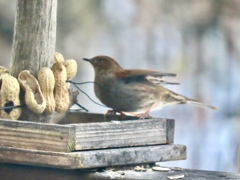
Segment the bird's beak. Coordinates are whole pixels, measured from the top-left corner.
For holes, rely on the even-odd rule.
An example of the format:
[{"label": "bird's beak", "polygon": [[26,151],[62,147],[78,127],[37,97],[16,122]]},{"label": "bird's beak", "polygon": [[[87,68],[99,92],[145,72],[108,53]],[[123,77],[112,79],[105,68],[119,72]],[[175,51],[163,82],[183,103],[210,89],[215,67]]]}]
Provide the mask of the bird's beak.
[{"label": "bird's beak", "polygon": [[82,59],[85,61],[90,62],[91,60],[92,59],[84,58]]}]

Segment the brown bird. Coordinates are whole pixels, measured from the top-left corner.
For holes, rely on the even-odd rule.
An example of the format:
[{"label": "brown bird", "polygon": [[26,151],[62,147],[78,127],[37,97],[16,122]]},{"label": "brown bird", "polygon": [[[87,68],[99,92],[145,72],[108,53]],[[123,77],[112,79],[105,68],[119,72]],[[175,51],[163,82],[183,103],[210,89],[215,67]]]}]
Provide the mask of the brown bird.
[{"label": "brown bird", "polygon": [[170,73],[164,73],[156,71],[146,70],[126,70],[121,67],[113,58],[106,56],[97,56],[90,59],[84,58],[82,59],[91,63],[95,71],[94,90],[96,95],[102,103],[109,107],[113,109],[112,112],[118,112],[122,113],[126,112],[131,114],[138,115],[142,119],[149,116],[150,111],[162,108],[163,106],[175,104],[193,104],[198,106],[212,109],[216,109],[215,107],[208,105],[186,97],[178,94],[166,88],[159,85],[159,83],[164,84],[176,84],[170,82],[164,81],[162,78],[165,76],[176,76],[176,74]]}]

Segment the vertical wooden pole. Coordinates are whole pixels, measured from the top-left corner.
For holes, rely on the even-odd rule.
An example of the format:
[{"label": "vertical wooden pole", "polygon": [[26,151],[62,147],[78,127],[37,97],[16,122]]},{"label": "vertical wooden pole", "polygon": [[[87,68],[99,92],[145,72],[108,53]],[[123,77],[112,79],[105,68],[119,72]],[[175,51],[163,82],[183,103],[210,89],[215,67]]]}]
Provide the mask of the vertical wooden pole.
[{"label": "vertical wooden pole", "polygon": [[[38,71],[43,67],[49,67],[53,62],[55,48],[56,38],[56,22],[57,4],[57,0],[17,0],[17,10],[15,18],[14,36],[12,52],[11,71],[13,76],[17,77],[19,73],[23,70],[28,70],[36,77]],[[42,122],[48,122],[51,116],[46,114],[36,114],[31,111],[27,108],[23,108],[21,118],[19,119],[26,120]],[[21,102],[25,102],[24,101],[23,95],[20,96]]]},{"label": "vertical wooden pole", "polygon": [[17,0],[17,11],[15,19],[14,35],[12,56],[11,69],[11,73],[16,77],[18,76],[19,72],[25,69],[29,70],[35,77],[38,71],[42,67],[49,67],[52,63],[54,55],[56,39],[56,20],[57,4],[57,0]]}]

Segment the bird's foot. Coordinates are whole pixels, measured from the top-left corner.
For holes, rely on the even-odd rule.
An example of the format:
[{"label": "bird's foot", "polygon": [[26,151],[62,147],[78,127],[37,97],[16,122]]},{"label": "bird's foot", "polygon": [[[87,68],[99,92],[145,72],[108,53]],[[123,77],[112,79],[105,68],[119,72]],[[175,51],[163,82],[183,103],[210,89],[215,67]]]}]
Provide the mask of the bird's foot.
[{"label": "bird's foot", "polygon": [[142,113],[144,114],[139,114],[136,116],[140,118],[138,119],[146,119],[144,118],[149,119],[153,118],[153,117],[146,113]]},{"label": "bird's foot", "polygon": [[[146,118],[150,118],[152,117],[148,115],[150,114],[146,115],[144,114],[146,113],[141,114],[133,112],[127,112],[126,114],[131,116],[135,116],[137,118],[142,119]],[[142,117],[143,115],[144,117]],[[144,115],[145,115],[146,116],[144,116]]]},{"label": "bird's foot", "polygon": [[118,113],[123,117],[124,117],[127,115],[121,111],[115,110],[111,109],[113,110],[108,110],[106,114],[107,115],[116,115]]}]

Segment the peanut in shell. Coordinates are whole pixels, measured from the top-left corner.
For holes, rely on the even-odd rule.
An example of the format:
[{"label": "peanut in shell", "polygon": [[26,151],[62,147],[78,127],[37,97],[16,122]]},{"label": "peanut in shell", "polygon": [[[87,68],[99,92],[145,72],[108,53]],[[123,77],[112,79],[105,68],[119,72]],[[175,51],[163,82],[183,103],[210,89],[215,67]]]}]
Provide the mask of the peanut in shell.
[{"label": "peanut in shell", "polygon": [[10,73],[7,68],[6,68],[2,66],[0,66],[0,77],[2,74],[9,73]]},{"label": "peanut in shell", "polygon": [[55,111],[59,113],[63,113],[67,111],[69,107],[70,102],[69,95],[69,94],[66,81],[67,79],[67,72],[65,67],[63,64],[63,63],[56,62],[52,67],[52,69],[55,79],[55,83],[54,96],[56,105],[55,110]]},{"label": "peanut in shell", "polygon": [[18,76],[18,80],[22,88],[24,89],[25,93],[25,102],[28,108],[32,111],[38,114],[40,114],[45,110],[46,106],[46,101],[41,91],[40,86],[36,78],[32,75],[30,73],[28,70],[24,70],[20,72]]},{"label": "peanut in shell", "polygon": [[[19,106],[20,104],[19,96],[20,92],[20,86],[17,79],[9,74],[10,73],[5,73],[0,76],[1,89],[0,90],[0,106],[1,108],[9,106]],[[1,110],[0,113],[1,118],[7,119],[16,120],[20,117],[22,110],[21,108],[13,108],[15,109],[11,109]]]},{"label": "peanut in shell", "polygon": [[54,55],[54,63],[59,62],[61,63],[64,62],[64,58],[62,54],[58,52],[55,52]]},{"label": "peanut in shell", "polygon": [[77,62],[75,60],[71,59],[67,60],[66,59],[63,63],[66,68],[67,72],[67,80],[70,80],[71,79],[76,75],[77,71]]},{"label": "peanut in shell", "polygon": [[38,81],[43,95],[46,101],[46,107],[44,112],[49,113],[50,113],[54,112],[56,104],[55,105],[54,92],[55,80],[54,75],[51,69],[46,67],[43,67],[43,68],[39,70],[38,75]]}]

